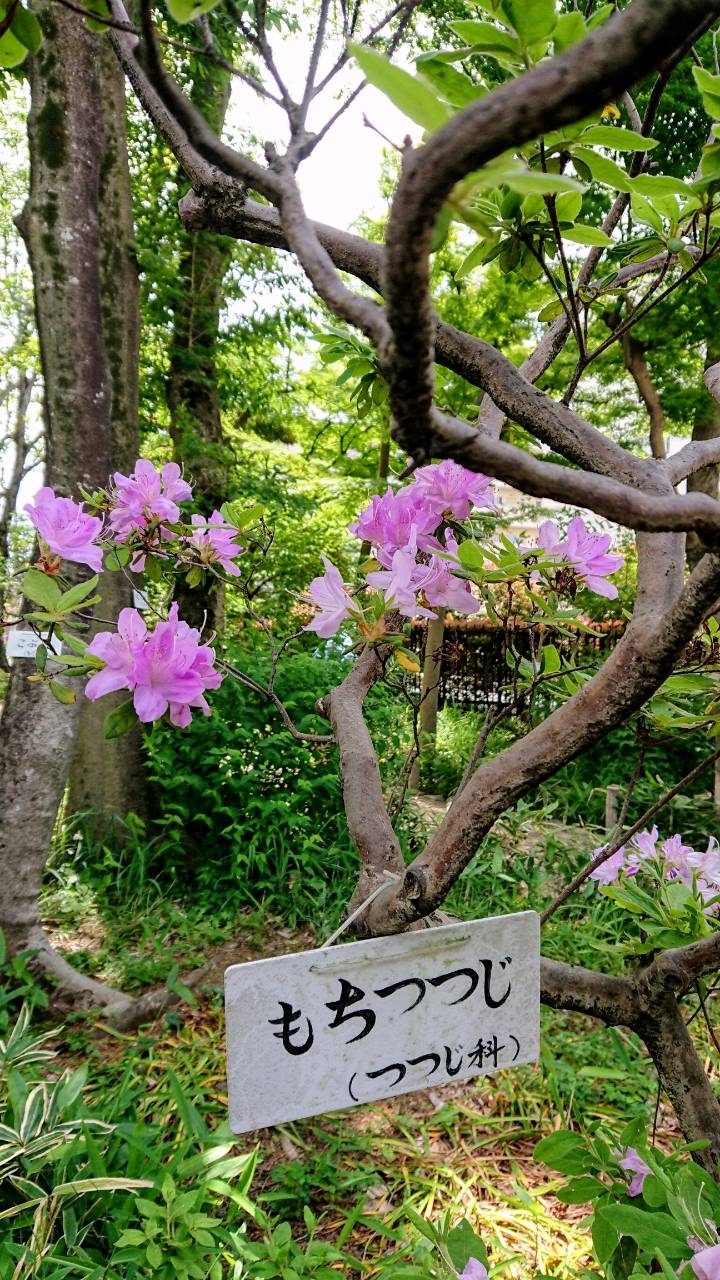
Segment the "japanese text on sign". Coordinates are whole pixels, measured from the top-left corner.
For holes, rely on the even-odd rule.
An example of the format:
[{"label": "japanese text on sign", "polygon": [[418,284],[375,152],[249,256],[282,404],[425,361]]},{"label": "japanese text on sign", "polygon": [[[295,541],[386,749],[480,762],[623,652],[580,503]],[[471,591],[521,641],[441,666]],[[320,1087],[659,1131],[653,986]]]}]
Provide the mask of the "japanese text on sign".
[{"label": "japanese text on sign", "polygon": [[226,974],[226,998],[231,1125],[236,1132],[350,1106],[533,1060],[537,1056],[539,1035],[539,920],[529,912],[354,943],[230,967]]}]

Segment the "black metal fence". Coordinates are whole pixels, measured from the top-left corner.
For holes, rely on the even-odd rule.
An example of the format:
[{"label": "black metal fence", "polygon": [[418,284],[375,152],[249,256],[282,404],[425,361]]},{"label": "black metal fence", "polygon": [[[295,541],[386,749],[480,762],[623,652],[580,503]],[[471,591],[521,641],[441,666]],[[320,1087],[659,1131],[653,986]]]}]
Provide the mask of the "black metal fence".
[{"label": "black metal fence", "polygon": [[[440,706],[447,704],[464,709],[499,708],[515,698],[517,691],[515,669],[508,661],[508,652],[529,659],[545,644],[552,643],[571,668],[595,665],[613,648],[623,634],[624,624],[615,622],[592,623],[593,634],[576,628],[561,632],[549,626],[531,627],[523,625],[505,628],[484,620],[459,621],[449,619],[445,624],[439,692]],[[425,656],[427,629],[424,623],[412,628],[410,646],[419,657]]]}]

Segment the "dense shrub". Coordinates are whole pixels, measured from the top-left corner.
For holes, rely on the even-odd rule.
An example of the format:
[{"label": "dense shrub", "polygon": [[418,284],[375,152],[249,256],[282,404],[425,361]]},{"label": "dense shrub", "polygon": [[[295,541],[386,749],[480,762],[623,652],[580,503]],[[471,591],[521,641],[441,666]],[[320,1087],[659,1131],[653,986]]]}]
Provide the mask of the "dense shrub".
[{"label": "dense shrub", "polygon": [[[126,847],[124,873],[125,891],[141,889],[151,880],[161,891],[202,894],[214,899],[260,900],[293,923],[331,913],[348,898],[357,861],[345,825],[336,753],[333,745],[312,746],[293,738],[268,700],[228,678],[214,696],[212,717],[196,715],[190,728],[183,732],[161,723],[146,735],[149,766],[157,797],[157,812],[146,829]],[[328,723],[314,711],[316,701],[341,679],[348,668],[338,659],[298,654],[284,659],[276,686],[299,730],[327,733]],[[369,718],[387,785],[391,785],[404,756],[410,734],[400,707],[382,687],[373,690],[368,700]],[[267,660],[247,654],[238,657],[238,665],[260,681],[266,676]]]}]

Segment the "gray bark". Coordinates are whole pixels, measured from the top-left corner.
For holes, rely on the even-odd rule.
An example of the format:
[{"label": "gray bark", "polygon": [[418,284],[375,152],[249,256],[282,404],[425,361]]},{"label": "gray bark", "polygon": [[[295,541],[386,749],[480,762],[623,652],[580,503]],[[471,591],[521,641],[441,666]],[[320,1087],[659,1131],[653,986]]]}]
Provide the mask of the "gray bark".
[{"label": "gray bark", "polygon": [[[129,474],[139,454],[138,397],[139,337],[139,280],[133,249],[134,232],[125,122],[125,81],[107,40],[99,40],[96,50],[102,93],[103,154],[98,187],[100,298],[103,340],[111,381],[110,446],[112,468]],[[116,839],[123,833],[117,821],[132,811],[146,818],[148,801],[139,727],[119,739],[103,740],[103,723],[108,713],[128,696],[121,692],[92,703],[81,694],[79,725],[69,777],[69,812],[86,814],[84,821],[98,837],[113,829]],[[124,574],[105,572],[101,578],[102,616],[111,620],[132,603],[132,584]]]},{"label": "gray bark", "polygon": [[[103,63],[100,38],[88,32],[75,15],[42,0],[35,7],[45,38],[41,51],[28,63],[32,102],[28,124],[31,160],[30,193],[18,224],[26,242],[33,273],[36,318],[45,391],[46,482],[62,494],[77,494],[78,485],[91,489],[106,483],[111,464],[112,379],[105,343],[100,299],[102,282],[100,246],[99,193],[105,141],[103,126]],[[38,896],[53,827],[66,784],[80,707],[65,707],[25,679],[33,665],[20,660],[15,664],[0,729],[0,926],[6,931],[12,952],[28,947],[39,949],[38,962],[54,972],[63,984],[95,1002],[103,997],[100,985],[78,974],[53,952],[39,922]]]}]

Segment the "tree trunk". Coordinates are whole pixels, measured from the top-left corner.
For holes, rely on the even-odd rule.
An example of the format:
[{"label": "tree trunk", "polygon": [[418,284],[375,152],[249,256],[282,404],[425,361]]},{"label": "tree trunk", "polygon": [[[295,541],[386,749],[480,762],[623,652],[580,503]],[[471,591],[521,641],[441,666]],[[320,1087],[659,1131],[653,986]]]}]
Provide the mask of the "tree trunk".
[{"label": "tree trunk", "polygon": [[[134,232],[125,125],[125,80],[108,42],[101,40],[97,51],[102,87],[103,160],[99,178],[99,243],[103,334],[111,381],[110,447],[112,467],[128,475],[138,456],[139,280],[133,249]],[[120,738],[104,741],[103,724],[108,713],[128,696],[121,692],[92,703],[81,694],[80,721],[69,778],[69,811],[87,814],[85,821],[96,836],[104,836],[118,822],[130,811],[147,817],[147,789],[142,756],[142,740],[139,726]],[[116,619],[121,609],[132,605],[132,584],[124,574],[105,572],[101,577],[102,617]]]},{"label": "tree trunk", "polygon": [[[224,280],[232,256],[232,242],[211,232],[199,231],[184,235],[177,279],[170,353],[170,367],[166,390],[175,460],[183,464],[193,485],[196,508],[203,516],[210,516],[229,495],[215,357]],[[224,597],[221,584],[211,578],[204,587],[190,588],[180,580],[175,593],[181,616],[193,626],[222,631],[224,620]],[[221,133],[229,99],[230,78],[222,68],[206,65],[195,77],[190,98],[215,132]],[[178,174],[178,186],[185,190],[185,178]]]},{"label": "tree trunk", "polygon": [[[719,495],[719,482],[720,468],[716,463],[702,468],[689,477],[687,481],[687,492],[703,493],[717,500]],[[720,403],[708,394],[706,410],[700,421],[695,424],[692,435],[692,440],[706,440],[720,437]],[[686,556],[689,569],[692,569],[702,556],[704,549],[697,535],[691,532],[687,535],[686,546]],[[705,366],[706,370],[720,361],[720,336],[713,336],[707,343]]]},{"label": "tree trunk", "polygon": [[[62,494],[77,494],[79,484],[91,490],[107,481],[111,463],[111,373],[105,345],[100,301],[102,280],[99,214],[99,184],[104,158],[102,38],[89,32],[75,14],[42,0],[34,6],[45,36],[41,50],[28,63],[32,102],[28,124],[31,166],[29,199],[18,222],[27,246],[32,270],[44,389],[44,416],[46,432],[46,482]],[[0,727],[0,926],[6,931],[12,952],[27,947],[39,948],[39,960],[66,984],[99,999],[100,985],[78,975],[53,952],[40,926],[38,897],[52,831],[67,779],[81,705],[61,706],[48,693],[25,679],[33,664],[20,659],[14,665],[9,693]]]},{"label": "tree trunk", "polygon": [[434,747],[436,739],[442,657],[445,626],[445,610],[439,608],[437,618],[428,622],[422,680],[418,728],[419,732],[420,754],[413,764],[408,785],[415,790],[420,786],[420,766],[423,755]]}]

